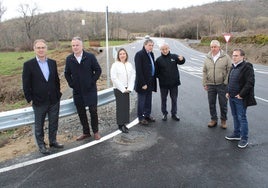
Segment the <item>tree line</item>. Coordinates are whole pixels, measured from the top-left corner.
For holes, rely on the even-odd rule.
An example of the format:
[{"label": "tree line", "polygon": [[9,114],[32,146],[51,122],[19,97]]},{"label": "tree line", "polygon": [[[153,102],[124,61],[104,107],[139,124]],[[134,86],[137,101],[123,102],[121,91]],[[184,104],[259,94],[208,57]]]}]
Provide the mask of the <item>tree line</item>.
[{"label": "tree line", "polygon": [[[172,9],[165,11],[158,10],[141,13],[132,13],[110,12],[108,17],[109,39],[120,40],[124,39],[129,40],[137,36],[147,34],[152,36],[163,37],[180,38],[199,39],[204,36],[222,35],[222,33],[230,33],[250,31],[267,32],[268,26],[268,7],[267,0],[246,0],[242,1],[235,0],[231,1],[218,1],[213,3],[181,9]],[[106,20],[105,12],[89,12],[81,10],[69,11],[61,11],[50,13],[39,14],[37,5],[21,4],[17,7],[20,14],[19,18],[8,20],[0,23],[0,50],[23,50],[32,49],[31,45],[34,39],[39,38],[43,38],[49,41],[54,41],[56,46],[58,41],[68,41],[74,36],[80,36],[85,40],[101,40],[105,39],[106,33]],[[6,10],[0,0],[0,22],[2,16]],[[82,20],[84,20],[84,24],[81,24]]]}]

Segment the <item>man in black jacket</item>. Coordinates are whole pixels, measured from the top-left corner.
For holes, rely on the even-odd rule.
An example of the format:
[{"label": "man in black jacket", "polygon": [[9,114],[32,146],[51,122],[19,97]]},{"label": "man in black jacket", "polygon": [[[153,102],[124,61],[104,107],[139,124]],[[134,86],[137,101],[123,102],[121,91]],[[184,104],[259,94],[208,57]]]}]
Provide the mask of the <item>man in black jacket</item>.
[{"label": "man in black jacket", "polygon": [[74,103],[76,107],[80,121],[83,127],[83,134],[79,136],[76,140],[82,140],[86,138],[91,136],[90,133],[89,125],[87,116],[86,111],[88,109],[90,113],[92,130],[94,134],[94,139],[98,140],[101,138],[99,133],[98,126],[97,101],[97,87],[96,83],[99,78],[101,74],[102,70],[94,54],[87,52],[83,50],[83,43],[80,37],[74,37],[71,42],[72,48],[73,53],[69,55],[66,59],[65,73],[65,77],[67,81],[69,86],[73,89],[73,95]]},{"label": "man in black jacket", "polygon": [[235,49],[232,56],[233,64],[229,75],[228,82],[228,90],[226,96],[229,100],[230,105],[233,118],[234,128],[233,134],[225,137],[228,140],[239,140],[238,147],[241,148],[245,148],[248,144],[248,124],[246,112],[248,106],[257,105],[254,95],[254,89],[255,81],[254,70],[252,64],[244,61],[245,52],[240,49]]},{"label": "man in black jacket", "polygon": [[36,57],[24,63],[22,77],[23,85],[23,89],[25,97],[28,103],[32,103],[33,108],[35,117],[34,131],[36,142],[39,148],[39,151],[44,154],[49,154],[50,152],[46,147],[44,140],[44,124],[46,115],[48,115],[48,119],[49,123],[48,127],[49,131],[49,141],[50,147],[63,148],[63,145],[58,143],[56,139],[57,132],[58,128],[58,122],[60,102],[61,95],[60,88],[60,83],[57,70],[57,65],[55,60],[50,59],[46,57],[47,49],[46,41],[42,39],[39,39],[35,41],[33,46]]},{"label": "man in black jacket", "polygon": [[176,54],[172,54],[170,53],[170,49],[168,44],[165,43],[160,46],[161,54],[162,55],[158,57],[156,61],[156,76],[158,76],[161,95],[161,110],[163,114],[163,116],[162,120],[165,121],[167,120],[167,116],[168,112],[166,108],[166,105],[168,92],[170,93],[171,103],[171,116],[173,120],[178,121],[181,119],[176,115],[177,113],[177,106],[178,90],[178,86],[181,84],[180,79],[179,71],[177,65],[181,65],[185,63],[185,58],[182,56]]},{"label": "man in black jacket", "polygon": [[152,91],[156,91],[156,79],[155,74],[154,55],[152,51],[153,49],[154,43],[152,39],[146,39],[144,42],[143,47],[141,50],[136,53],[134,58],[136,71],[135,90],[138,94],[138,105],[137,114],[139,121],[140,125],[148,125],[150,121],[151,122],[155,122],[155,120],[151,115],[152,95]]}]

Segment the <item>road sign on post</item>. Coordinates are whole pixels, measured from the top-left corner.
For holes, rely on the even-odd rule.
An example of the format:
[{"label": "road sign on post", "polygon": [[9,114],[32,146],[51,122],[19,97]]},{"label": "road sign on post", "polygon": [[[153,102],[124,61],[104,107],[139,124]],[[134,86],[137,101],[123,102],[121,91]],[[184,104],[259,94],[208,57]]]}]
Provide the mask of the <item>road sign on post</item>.
[{"label": "road sign on post", "polygon": [[225,33],[223,34],[226,42],[226,53],[228,53],[227,49],[228,43],[231,37],[231,34],[229,33]]}]

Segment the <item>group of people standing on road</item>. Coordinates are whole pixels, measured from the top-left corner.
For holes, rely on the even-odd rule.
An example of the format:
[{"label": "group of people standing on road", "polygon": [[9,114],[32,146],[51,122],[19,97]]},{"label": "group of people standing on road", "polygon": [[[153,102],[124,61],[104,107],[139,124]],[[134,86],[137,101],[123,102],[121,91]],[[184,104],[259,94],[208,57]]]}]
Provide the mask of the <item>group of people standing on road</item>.
[{"label": "group of people standing on road", "polygon": [[[177,65],[181,65],[185,63],[185,59],[183,56],[171,53],[169,45],[165,42],[160,47],[161,55],[155,60],[153,51],[154,43],[152,39],[149,38],[144,41],[142,49],[137,52],[134,57],[135,67],[129,62],[127,51],[123,48],[118,50],[116,59],[111,68],[111,79],[113,84],[116,103],[116,118],[119,130],[126,134],[130,131],[126,125],[130,122],[130,94],[134,89],[137,93],[137,115],[140,125],[147,126],[152,122],[157,121],[151,116],[152,106],[152,92],[156,92],[158,78],[160,87],[162,120],[166,122],[168,117],[167,104],[167,97],[169,92],[171,100],[171,118],[176,121],[180,121],[177,111],[178,86],[181,84],[179,71]],[[244,60],[245,52],[240,49],[234,49],[232,56],[232,60],[220,47],[220,43],[216,40],[212,40],[210,45],[211,50],[206,57],[203,68],[203,85],[208,95],[209,108],[211,119],[207,126],[211,128],[217,126],[218,120],[216,105],[217,96],[218,97],[220,109],[221,128],[227,129],[227,101],[229,100],[233,117],[234,131],[232,135],[224,137],[228,140],[239,140],[238,147],[243,148],[248,145],[248,125],[246,113],[247,107],[256,104],[254,96],[254,71],[252,65]],[[63,148],[64,146],[58,142],[56,138],[58,127],[59,112],[61,93],[56,61],[47,57],[47,43],[44,39],[39,39],[34,42],[33,47],[36,57],[24,63],[22,77],[24,94],[27,102],[32,104],[35,118],[34,133],[37,146],[42,154],[49,154],[51,151],[46,146],[44,139],[44,124],[46,116],[48,117],[48,139],[50,148]],[[64,75],[70,88],[72,88],[74,103],[83,129],[83,133],[75,139],[78,141],[83,140],[91,136],[87,114],[88,110],[90,114],[91,126],[95,141],[101,138],[98,127],[97,98],[97,87],[96,83],[102,72],[102,70],[94,54],[87,52],[83,49],[83,43],[80,37],[74,37],[71,42],[72,52],[66,59]]]},{"label": "group of people standing on road", "polygon": [[134,90],[137,92],[137,115],[140,125],[146,126],[155,121],[155,119],[151,116],[152,106],[152,92],[156,92],[157,84],[157,78],[159,79],[159,83],[161,96],[161,110],[163,114],[162,120],[166,122],[168,113],[167,108],[167,96],[169,92],[172,106],[171,109],[171,116],[173,120],[178,121],[181,119],[177,116],[177,109],[178,87],[180,84],[180,77],[177,65],[185,64],[185,58],[176,54],[171,54],[168,43],[164,43],[160,46],[161,54],[155,61],[154,52],[153,54],[154,41],[151,39],[146,39],[141,50],[136,53],[134,58],[135,64],[135,70],[133,67],[128,61],[128,55],[125,49],[119,49],[116,62],[111,66],[111,79],[113,83],[116,100],[116,111],[117,123],[120,130],[125,133],[130,132],[126,126],[129,121],[129,93]]}]

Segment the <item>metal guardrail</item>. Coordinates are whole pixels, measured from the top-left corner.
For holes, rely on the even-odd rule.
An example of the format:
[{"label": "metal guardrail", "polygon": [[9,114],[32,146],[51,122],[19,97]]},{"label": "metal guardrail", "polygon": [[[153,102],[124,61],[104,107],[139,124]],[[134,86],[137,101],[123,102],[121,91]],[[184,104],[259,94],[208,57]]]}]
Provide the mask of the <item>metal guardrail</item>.
[{"label": "metal guardrail", "polygon": [[[34,123],[34,115],[32,107],[28,107],[26,108],[18,109],[4,112],[0,112],[0,131],[5,130],[11,129],[22,126],[28,125]],[[68,99],[60,102],[60,108],[59,117],[63,117],[71,115],[76,113],[76,109],[74,104],[73,99]],[[114,101],[115,99],[113,91],[113,87],[108,89],[102,90],[98,92],[98,106],[101,106],[109,103]]]}]

